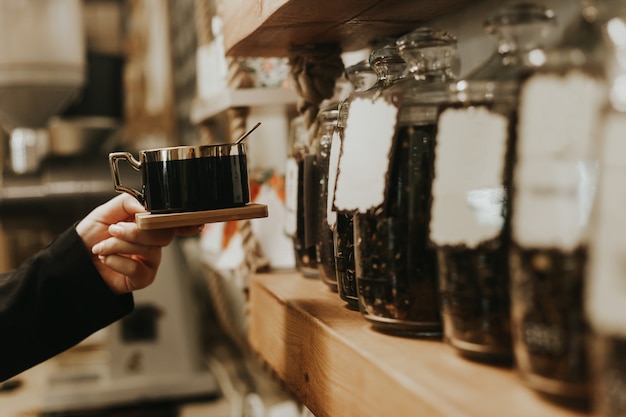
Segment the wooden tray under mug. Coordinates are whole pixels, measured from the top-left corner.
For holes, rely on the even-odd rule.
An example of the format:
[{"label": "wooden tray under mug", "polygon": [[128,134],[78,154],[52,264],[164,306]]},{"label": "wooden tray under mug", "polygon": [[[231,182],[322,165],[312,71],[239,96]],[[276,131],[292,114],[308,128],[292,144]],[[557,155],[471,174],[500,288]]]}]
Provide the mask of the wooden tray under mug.
[{"label": "wooden tray under mug", "polygon": [[137,213],[135,216],[136,223],[141,230],[150,230],[171,228],[200,225],[210,223],[241,220],[268,217],[268,209],[267,205],[254,203],[250,203],[240,207],[189,212],[157,214],[147,213]]}]

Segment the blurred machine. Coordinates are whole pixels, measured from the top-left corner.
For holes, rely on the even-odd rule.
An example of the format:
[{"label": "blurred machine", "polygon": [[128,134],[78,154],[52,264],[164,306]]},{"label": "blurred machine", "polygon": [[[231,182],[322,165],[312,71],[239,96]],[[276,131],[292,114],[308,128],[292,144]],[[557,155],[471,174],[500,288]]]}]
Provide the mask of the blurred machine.
[{"label": "blurred machine", "polygon": [[[84,5],[95,5],[98,1],[64,0],[46,0],[0,1],[0,122],[6,131],[2,138],[2,185],[0,189],[0,219],[2,226],[4,270],[15,266],[97,205],[111,198],[114,193],[108,166],[107,153],[121,126],[123,103],[123,57],[87,50],[84,21]],[[58,361],[58,371],[51,376],[44,401],[45,412],[64,414],[71,410],[109,407],[148,401],[164,401],[179,398],[220,395],[217,382],[202,359],[198,330],[201,324],[191,296],[191,286],[176,244],[164,251],[161,269],[154,285],[135,295],[136,309],[131,315],[105,330],[104,342],[86,342],[90,355],[62,354]]]}]

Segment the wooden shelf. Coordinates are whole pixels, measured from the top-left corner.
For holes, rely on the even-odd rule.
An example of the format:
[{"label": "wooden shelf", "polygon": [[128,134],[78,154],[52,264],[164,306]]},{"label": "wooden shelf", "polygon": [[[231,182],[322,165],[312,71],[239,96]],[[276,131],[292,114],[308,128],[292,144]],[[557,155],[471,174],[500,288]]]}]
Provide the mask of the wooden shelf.
[{"label": "wooden shelf", "polygon": [[223,3],[223,14],[225,31],[224,38],[227,54],[233,56],[286,56],[291,45],[301,45],[331,42],[340,44],[344,51],[357,50],[367,46],[372,39],[388,36],[397,36],[415,28],[421,23],[470,3],[468,0],[319,0],[312,2],[306,0],[230,0]]},{"label": "wooden shelf", "polygon": [[439,341],[410,339],[386,335],[374,331],[358,312],[348,310],[337,294],[332,292],[319,280],[305,278],[295,271],[252,275],[250,289],[250,306],[249,339],[252,347],[287,386],[317,417],[366,416],[493,417],[526,417],[530,416],[569,417],[590,416],[548,402],[523,385],[513,370],[471,362],[458,356],[450,347]]},{"label": "wooden shelf", "polygon": [[297,98],[296,94],[292,89],[278,88],[250,88],[248,89],[227,89],[208,100],[196,99],[192,104],[190,115],[190,120],[195,124],[201,123],[232,107],[248,107],[278,105],[295,105]]}]

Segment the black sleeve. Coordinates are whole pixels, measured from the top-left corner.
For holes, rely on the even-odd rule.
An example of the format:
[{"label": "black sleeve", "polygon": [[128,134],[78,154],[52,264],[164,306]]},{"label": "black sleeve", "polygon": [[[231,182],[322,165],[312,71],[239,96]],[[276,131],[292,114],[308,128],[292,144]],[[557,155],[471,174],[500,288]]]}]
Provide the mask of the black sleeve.
[{"label": "black sleeve", "polygon": [[17,269],[0,275],[0,381],[7,379],[73,346],[94,332],[121,318],[133,310],[133,294],[116,295],[107,286],[92,263],[89,253],[73,227],[56,238],[54,242],[32,257]]}]

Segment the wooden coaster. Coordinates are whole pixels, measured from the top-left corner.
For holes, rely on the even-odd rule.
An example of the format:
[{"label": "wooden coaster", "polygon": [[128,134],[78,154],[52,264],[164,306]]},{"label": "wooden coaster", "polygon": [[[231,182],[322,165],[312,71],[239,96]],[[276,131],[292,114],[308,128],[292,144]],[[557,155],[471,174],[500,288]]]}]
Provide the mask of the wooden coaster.
[{"label": "wooden coaster", "polygon": [[217,209],[204,211],[162,214],[140,213],[136,214],[135,219],[138,226],[141,230],[151,230],[200,225],[208,223],[232,221],[248,219],[268,217],[268,207],[262,204],[250,203],[244,206],[224,209]]}]

